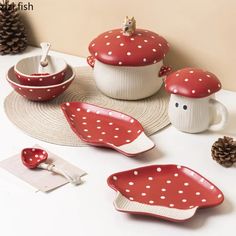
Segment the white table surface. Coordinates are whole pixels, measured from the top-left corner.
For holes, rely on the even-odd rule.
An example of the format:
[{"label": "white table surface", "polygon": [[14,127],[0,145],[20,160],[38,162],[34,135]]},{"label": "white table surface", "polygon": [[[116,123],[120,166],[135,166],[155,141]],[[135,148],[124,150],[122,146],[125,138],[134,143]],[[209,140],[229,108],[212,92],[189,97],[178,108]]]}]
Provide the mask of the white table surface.
[{"label": "white table surface", "polygon": [[[236,211],[236,172],[235,167],[229,169],[222,167],[212,160],[210,153],[211,146],[218,137],[225,135],[236,136],[236,92],[222,91],[217,94],[217,99],[226,105],[230,113],[230,119],[229,124],[223,132],[213,133],[208,132],[194,135],[182,133],[170,126],[152,137],[158,148],[143,155],[137,159],[126,157],[112,150],[101,149],[92,147],[67,147],[49,144],[30,137],[17,128],[9,121],[4,112],[3,103],[5,98],[12,90],[5,79],[5,74],[8,68],[16,63],[20,58],[30,55],[38,54],[41,50],[29,47],[24,54],[13,56],[0,56],[0,103],[0,138],[1,142],[0,149],[0,161],[19,152],[24,148],[32,146],[36,143],[57,154],[88,172],[83,185],[74,187],[69,184],[47,194],[39,192],[26,183],[0,168],[0,235],[9,236],[22,235],[26,236],[51,235],[86,236],[127,235],[131,236],[148,235],[173,235],[178,236],[193,235],[235,235]],[[115,197],[115,192],[107,186],[106,179],[110,174],[121,171],[152,164],[178,164],[187,166],[197,171],[217,185],[224,192],[225,200],[223,204],[215,208],[199,210],[195,216],[189,221],[184,223],[172,223],[158,219],[140,216],[132,216],[128,214],[117,212],[114,208],[112,203]],[[71,66],[82,66],[86,65],[85,59],[58,53],[51,54],[62,56]]]}]

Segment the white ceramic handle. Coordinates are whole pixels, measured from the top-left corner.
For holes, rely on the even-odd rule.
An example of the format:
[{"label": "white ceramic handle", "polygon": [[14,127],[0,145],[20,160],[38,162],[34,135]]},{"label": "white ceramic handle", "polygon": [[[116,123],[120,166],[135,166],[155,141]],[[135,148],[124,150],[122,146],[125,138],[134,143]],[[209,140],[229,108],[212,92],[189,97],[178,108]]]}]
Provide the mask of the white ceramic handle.
[{"label": "white ceramic handle", "polygon": [[211,125],[209,128],[209,129],[214,130],[220,130],[224,128],[227,123],[228,119],[228,112],[226,108],[223,104],[218,101],[214,99],[210,99],[210,101],[209,101],[211,105],[219,114],[220,112],[221,118],[221,120],[216,124]]},{"label": "white ceramic handle", "polygon": [[64,176],[67,180],[68,179],[69,182],[75,185],[81,184],[82,182],[80,177],[74,178],[67,173],[63,170],[62,169],[58,169],[58,168],[54,166],[52,169],[52,171],[59,174]]},{"label": "white ceramic handle", "polygon": [[47,58],[47,56],[49,52],[51,45],[50,43],[46,42],[42,42],[40,45],[42,49],[42,57],[40,61],[40,63],[43,63],[44,64]]},{"label": "white ceramic handle", "polygon": [[71,177],[70,175],[63,170],[61,169],[59,169],[52,164],[42,163],[37,167],[50,171],[51,171],[58,174],[63,176],[71,183],[75,185],[81,184],[82,182],[80,177],[76,178]]}]

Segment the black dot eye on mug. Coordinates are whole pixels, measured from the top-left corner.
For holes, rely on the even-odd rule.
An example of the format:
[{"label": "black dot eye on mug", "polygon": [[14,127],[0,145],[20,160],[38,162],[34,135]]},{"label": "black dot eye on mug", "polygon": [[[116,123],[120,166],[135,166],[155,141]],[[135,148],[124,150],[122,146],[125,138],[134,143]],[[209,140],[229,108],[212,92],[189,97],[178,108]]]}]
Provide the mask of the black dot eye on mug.
[{"label": "black dot eye on mug", "polygon": [[179,107],[179,103],[175,103],[175,106],[176,108]]},{"label": "black dot eye on mug", "polygon": [[184,105],[183,108],[185,110],[187,110],[187,105]]}]

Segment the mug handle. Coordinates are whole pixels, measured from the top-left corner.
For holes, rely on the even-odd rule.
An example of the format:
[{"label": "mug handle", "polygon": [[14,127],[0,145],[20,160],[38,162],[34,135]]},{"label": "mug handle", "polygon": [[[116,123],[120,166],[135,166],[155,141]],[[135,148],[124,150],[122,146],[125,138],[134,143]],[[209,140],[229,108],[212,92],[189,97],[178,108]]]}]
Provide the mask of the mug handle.
[{"label": "mug handle", "polygon": [[159,77],[167,76],[172,70],[173,69],[169,66],[167,66],[163,65],[160,69],[159,73]]},{"label": "mug handle", "polygon": [[228,121],[228,112],[226,108],[223,104],[218,101],[214,99],[210,99],[210,101],[209,101],[211,106],[219,113],[220,113],[221,117],[221,120],[216,124],[211,125],[209,128],[209,129],[217,131],[218,130],[220,130],[224,128]]},{"label": "mug handle", "polygon": [[88,65],[92,67],[93,68],[94,68],[95,62],[95,58],[93,56],[89,56],[88,55],[87,60]]}]

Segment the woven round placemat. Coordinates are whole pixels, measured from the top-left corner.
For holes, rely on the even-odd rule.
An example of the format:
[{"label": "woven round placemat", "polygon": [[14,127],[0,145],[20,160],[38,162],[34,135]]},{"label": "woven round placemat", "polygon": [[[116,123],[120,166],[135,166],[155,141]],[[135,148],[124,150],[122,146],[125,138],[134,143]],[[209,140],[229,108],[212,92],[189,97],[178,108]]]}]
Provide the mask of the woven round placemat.
[{"label": "woven round placemat", "polygon": [[86,144],[78,138],[70,128],[59,105],[64,102],[81,101],[90,103],[122,112],[126,113],[140,121],[144,128],[147,135],[151,135],[169,124],[167,113],[168,100],[168,96],[163,89],[153,96],[149,98],[137,101],[125,101],[117,100],[107,97],[97,90],[95,83],[93,79],[92,70],[88,67],[82,67],[78,68],[75,68],[76,74],[76,78],[67,91],[52,101],[43,103],[29,101],[14,92],[7,96],[4,103],[5,111],[9,119],[19,128],[27,134],[42,141],[60,145],[75,146],[86,146]]}]

